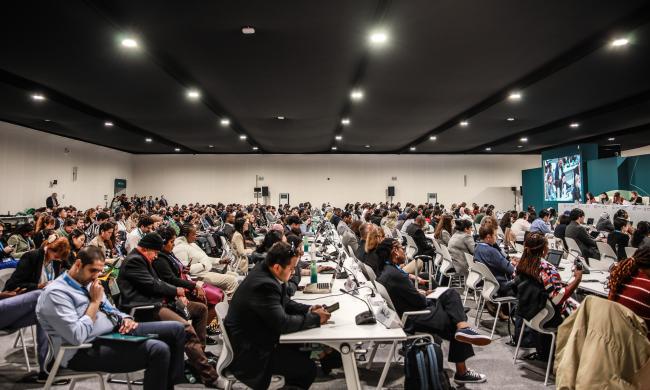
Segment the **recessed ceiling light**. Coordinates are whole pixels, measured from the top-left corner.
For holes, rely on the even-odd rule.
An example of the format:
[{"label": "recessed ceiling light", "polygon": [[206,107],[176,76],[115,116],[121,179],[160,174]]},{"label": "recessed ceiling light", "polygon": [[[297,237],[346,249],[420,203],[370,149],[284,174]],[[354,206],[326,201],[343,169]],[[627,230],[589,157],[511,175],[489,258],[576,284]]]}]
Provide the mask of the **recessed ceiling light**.
[{"label": "recessed ceiling light", "polygon": [[201,93],[198,90],[194,89],[189,89],[186,94],[187,97],[192,100],[196,100],[200,98],[201,97]]},{"label": "recessed ceiling light", "polygon": [[145,138],[145,142],[150,143],[153,141],[152,138]]},{"label": "recessed ceiling light", "polygon": [[220,124],[223,126],[227,126],[230,125],[230,120],[227,118],[223,118],[220,120]]},{"label": "recessed ceiling light", "polygon": [[123,40],[122,38],[121,45],[124,47],[132,49],[138,48],[139,45],[137,41],[133,38],[124,38]]},{"label": "recessed ceiling light", "polygon": [[581,125],[579,123],[575,122],[571,123],[569,126],[572,128],[577,128]]},{"label": "recessed ceiling light", "polygon": [[254,27],[250,26],[246,26],[242,28],[242,33],[246,35],[250,35],[255,33],[255,31]]},{"label": "recessed ceiling light", "polygon": [[469,124],[469,122],[467,121],[462,121],[459,123],[461,127],[467,127]]},{"label": "recessed ceiling light", "polygon": [[518,145],[517,148],[523,148],[523,146],[522,145]]},{"label": "recessed ceiling light", "polygon": [[113,123],[109,121],[106,121],[104,124],[105,127],[113,127]]},{"label": "recessed ceiling light", "polygon": [[259,148],[257,146],[253,146],[252,149],[252,150],[257,151]]},{"label": "recessed ceiling light", "polygon": [[516,101],[521,100],[522,96],[520,92],[513,92],[509,94],[508,99],[514,101]]},{"label": "recessed ceiling light", "polygon": [[342,139],[342,135],[336,135],[335,138],[337,141],[341,141]]},{"label": "recessed ceiling light", "polygon": [[437,136],[431,136],[428,138],[432,141],[433,141],[437,140]]},{"label": "recessed ceiling light", "polygon": [[616,139],[614,137],[610,137],[609,139],[608,137],[608,141],[613,141]]},{"label": "recessed ceiling light", "polygon": [[277,116],[277,119],[279,120],[283,120],[286,118],[283,116]]},{"label": "recessed ceiling light", "polygon": [[614,47],[618,47],[625,46],[629,44],[629,39],[625,38],[618,38],[611,41],[610,45]]},{"label": "recessed ceiling light", "polygon": [[487,147],[486,146],[485,151],[490,151],[493,149],[491,147]]},{"label": "recessed ceiling light", "polygon": [[527,137],[524,137],[520,138],[520,141],[523,142],[527,142],[528,140],[528,138]]},{"label": "recessed ceiling light", "polygon": [[411,146],[410,149],[410,151],[415,151],[416,149],[416,147],[415,146]]},{"label": "recessed ceiling light", "polygon": [[388,36],[386,32],[382,30],[376,30],[372,32],[371,32],[369,36],[369,42],[375,46],[380,46],[384,44],[388,41]]},{"label": "recessed ceiling light", "polygon": [[210,144],[212,145],[208,145],[209,148],[214,148],[214,145]]},{"label": "recessed ceiling light", "polygon": [[513,117],[509,117],[508,116],[507,121],[515,121],[515,118]]},{"label": "recessed ceiling light", "polygon": [[181,149],[179,148],[175,148],[174,151],[176,152],[180,152]]},{"label": "recessed ceiling light", "polygon": [[337,147],[336,146],[332,146],[331,149],[331,150],[336,151],[337,149]]},{"label": "recessed ceiling light", "polygon": [[246,140],[247,138],[248,137],[244,134],[241,134],[239,137],[240,140]]},{"label": "recessed ceiling light", "polygon": [[341,119],[341,124],[344,125],[349,125],[350,123],[350,119],[348,118],[345,118]]},{"label": "recessed ceiling light", "polygon": [[363,146],[367,149],[368,149],[372,146],[368,144],[367,144]]},{"label": "recessed ceiling light", "polygon": [[355,101],[359,101],[363,99],[364,95],[363,91],[359,89],[355,89],[351,91],[350,95],[351,99]]},{"label": "recessed ceiling light", "polygon": [[42,101],[46,99],[44,95],[40,94],[32,94],[31,97],[33,100],[38,101]]},{"label": "recessed ceiling light", "polygon": [[45,122],[51,122],[51,120],[49,119],[44,119]]}]

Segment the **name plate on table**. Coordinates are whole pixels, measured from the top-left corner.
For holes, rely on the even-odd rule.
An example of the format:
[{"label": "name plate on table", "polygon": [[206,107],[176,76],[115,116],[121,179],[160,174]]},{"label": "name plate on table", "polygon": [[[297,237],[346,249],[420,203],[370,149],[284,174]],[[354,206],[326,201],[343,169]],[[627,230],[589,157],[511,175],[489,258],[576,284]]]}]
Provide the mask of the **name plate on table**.
[{"label": "name plate on table", "polygon": [[382,301],[383,303],[377,306],[372,305],[373,311],[377,321],[383,325],[388,329],[392,329],[401,328],[401,323],[399,318],[396,312],[388,307],[386,303]]}]

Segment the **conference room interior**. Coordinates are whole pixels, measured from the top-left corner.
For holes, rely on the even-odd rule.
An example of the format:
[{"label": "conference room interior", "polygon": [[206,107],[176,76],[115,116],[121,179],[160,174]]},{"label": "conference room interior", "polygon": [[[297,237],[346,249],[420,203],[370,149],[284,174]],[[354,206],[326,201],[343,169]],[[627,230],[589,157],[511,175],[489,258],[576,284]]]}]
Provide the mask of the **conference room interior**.
[{"label": "conference room interior", "polygon": [[561,1],[437,2],[419,0],[159,2],[87,0],[83,1],[25,1],[5,6],[0,54],[0,389],[277,388],[344,389],[403,388],[533,389],[650,388],[650,7],[649,2]]}]

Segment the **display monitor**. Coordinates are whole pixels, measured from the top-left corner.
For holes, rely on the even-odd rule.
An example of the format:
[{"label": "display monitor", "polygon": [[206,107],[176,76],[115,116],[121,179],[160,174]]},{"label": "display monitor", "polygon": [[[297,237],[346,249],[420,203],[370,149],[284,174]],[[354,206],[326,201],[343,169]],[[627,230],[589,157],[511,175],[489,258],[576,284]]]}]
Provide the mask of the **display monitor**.
[{"label": "display monitor", "polygon": [[582,201],[582,166],[580,154],[543,160],[544,174],[544,197],[545,201],[578,202]]}]

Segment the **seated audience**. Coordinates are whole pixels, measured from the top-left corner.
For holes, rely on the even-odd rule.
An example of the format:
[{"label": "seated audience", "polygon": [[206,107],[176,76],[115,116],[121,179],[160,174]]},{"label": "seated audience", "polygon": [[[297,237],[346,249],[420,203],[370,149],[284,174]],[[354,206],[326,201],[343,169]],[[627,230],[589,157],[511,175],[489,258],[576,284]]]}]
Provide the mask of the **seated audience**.
[{"label": "seated audience", "polygon": [[56,231],[56,233],[59,237],[63,237],[68,238],[71,232],[76,228],[77,228],[77,221],[73,218],[67,218]]},{"label": "seated audience", "polygon": [[474,254],[476,244],[472,235],[472,221],[465,219],[459,219],[455,221],[455,230],[448,243],[448,250],[452,259],[452,264],[456,272],[467,277],[469,270],[469,266],[465,257],[465,253],[472,255]]},{"label": "seated audience", "polygon": [[630,238],[629,227],[629,223],[626,219],[620,218],[615,218],[614,223],[614,231],[608,234],[607,238],[607,242],[617,255],[617,260],[622,260],[627,258],[625,250],[626,247],[629,246]]},{"label": "seated audience", "polygon": [[16,249],[12,246],[8,245],[7,244],[4,240],[4,232],[5,228],[4,224],[0,222],[0,260],[9,259],[13,258],[13,253]]},{"label": "seated audience", "polygon": [[575,208],[570,212],[570,222],[566,229],[566,237],[574,239],[579,247],[583,256],[588,260],[589,258],[600,259],[600,254],[597,248],[596,242],[582,225],[584,224],[585,214],[581,209]]},{"label": "seated audience", "polygon": [[92,223],[86,230],[87,240],[91,241],[99,234],[101,225],[108,222],[110,217],[108,213],[104,212],[100,212],[96,214],[96,219]]},{"label": "seated audience", "polygon": [[272,374],[281,375],[285,378],[285,385],[308,389],[314,381],[316,374],[316,367],[308,352],[302,352],[298,345],[278,344],[280,335],[316,327],[327,322],[331,315],[319,305],[308,306],[289,299],[286,293],[286,285],[296,265],[297,257],[293,256],[290,244],[278,242],[270,249],[264,262],[259,264],[249,273],[233,296],[225,323],[234,353],[234,359],[228,368],[238,380],[255,389],[265,389],[269,386]]},{"label": "seated audience", "polygon": [[235,214],[231,212],[224,212],[222,215],[222,220],[224,221],[224,225],[223,226],[222,231],[228,240],[229,241],[231,240],[233,235],[235,231],[234,225],[233,225],[235,221]]},{"label": "seated audience", "polygon": [[338,235],[342,237],[345,232],[346,231],[350,229],[350,226],[352,222],[352,217],[350,213],[346,211],[341,213],[341,220],[336,227]]},{"label": "seated audience", "polygon": [[620,193],[621,192],[615,192],[613,197],[612,199],[612,203],[610,204],[618,205],[622,205],[624,202],[624,200]]},{"label": "seated audience", "polygon": [[26,253],[34,249],[35,245],[31,237],[32,237],[34,228],[33,224],[29,223],[23,223],[25,224],[18,225],[15,230],[13,235],[10,236],[7,242],[8,246],[10,246],[14,248],[12,255],[14,258],[19,259]]},{"label": "seated audience", "polygon": [[358,220],[351,223],[350,229],[346,229],[341,237],[341,243],[346,250],[349,247],[351,247],[353,252],[357,251],[359,247],[359,240],[358,236],[360,227],[362,222]]},{"label": "seated audience", "polygon": [[358,248],[356,252],[355,251],[355,256],[357,259],[361,259],[365,257],[365,245],[368,234],[373,230],[377,229],[376,225],[369,223],[362,223],[360,227],[359,226],[360,238]]},{"label": "seated audience", "polygon": [[565,249],[567,247],[566,243],[564,239],[566,234],[566,229],[568,225],[570,222],[569,212],[565,211],[559,218],[553,234],[557,238],[563,239],[562,240]]},{"label": "seated audience", "polygon": [[125,245],[125,250],[127,254],[136,248],[138,243],[142,238],[146,234],[154,230],[153,229],[154,221],[150,217],[144,216],[138,220],[137,227],[127,234]]},{"label": "seated audience", "polygon": [[407,234],[407,229],[411,224],[415,222],[415,220],[419,214],[418,214],[417,210],[413,210],[415,211],[410,211],[407,216],[406,219],[400,229],[401,234]]},{"label": "seated audience", "polygon": [[21,258],[16,269],[7,281],[4,288],[5,291],[12,291],[18,288],[30,291],[43,288],[59,276],[62,270],[62,263],[67,261],[68,255],[70,251],[70,247],[67,239],[51,236],[47,242],[39,249],[35,249],[25,253]]},{"label": "seated audience", "polygon": [[[94,246],[99,248],[102,252],[106,258],[110,258],[114,257],[111,249],[112,247],[111,238],[114,233],[114,225],[110,222],[103,222],[99,227],[96,233],[94,238],[87,244],[90,246]],[[85,235],[88,235],[88,230]]]},{"label": "seated audience", "polygon": [[492,226],[484,226],[479,229],[479,237],[481,241],[475,248],[474,256],[474,260],[485,264],[490,270],[499,283],[500,287],[498,292],[498,296],[513,296],[513,278],[515,270],[513,263],[499,250],[494,247],[496,243],[496,235]]},{"label": "seated audience", "polygon": [[599,218],[596,224],[596,230],[597,230],[601,232],[610,232],[614,231],[614,226],[608,213],[607,212],[603,212]]},{"label": "seated audience", "polygon": [[404,272],[401,266],[406,259],[403,247],[397,240],[388,238],[381,242],[377,248],[377,254],[383,267],[377,280],[385,287],[389,294],[399,316],[408,311],[415,311],[428,310],[430,314],[409,317],[404,329],[410,333],[417,332],[423,332],[437,335],[450,342],[448,360],[456,364],[456,372],[454,376],[454,381],[459,384],[466,383],[484,383],[487,377],[467,368],[464,362],[474,354],[471,344],[484,346],[490,343],[490,338],[479,333],[469,326],[460,295],[455,289],[450,289],[445,292],[436,300],[425,298],[431,291],[418,291],[409,279],[408,274]]},{"label": "seated audience", "polygon": [[246,243],[244,237],[245,231],[247,231],[249,227],[249,222],[243,218],[236,218],[234,225],[235,230],[232,236],[231,243],[232,248],[235,258],[235,262],[237,265],[237,271],[242,274],[246,274],[248,271],[248,262],[249,264],[248,256],[252,253],[252,249],[246,247]]},{"label": "seated audience", "polygon": [[231,272],[221,273],[211,271],[215,265],[224,264],[228,264],[230,261],[209,257],[196,243],[196,227],[186,224],[181,227],[181,234],[175,241],[173,251],[174,255],[182,262],[185,267],[189,267],[189,274],[194,277],[202,278],[203,281],[221,289],[230,297],[237,287],[237,281],[236,274]]},{"label": "seated audience", "polygon": [[631,242],[631,246],[637,248],[650,247],[650,222],[644,221],[640,221],[637,225],[637,227],[633,234]]},{"label": "seated audience", "polygon": [[544,234],[551,234],[552,232],[549,222],[550,216],[549,210],[544,209],[540,211],[538,218],[533,221],[530,227],[529,231],[532,233],[538,232]]},{"label": "seated audience", "polygon": [[55,219],[51,216],[46,214],[42,214],[37,220],[36,225],[34,231],[33,240],[35,248],[39,248],[47,239],[54,231],[56,223]]},{"label": "seated audience", "polygon": [[606,205],[611,204],[611,201],[606,192],[602,192],[599,197],[600,201],[600,203]]},{"label": "seated audience", "polygon": [[644,247],[639,249],[635,252],[634,256],[620,261],[613,267],[610,273],[609,284],[609,299],[619,303],[627,307],[639,316],[645,320],[648,331],[648,337],[650,340],[650,305],[647,304],[650,302],[650,247]]},{"label": "seated audience", "polygon": [[526,232],[530,231],[531,224],[528,222],[526,213],[522,211],[523,212],[519,212],[518,218],[513,223],[511,229],[512,234],[514,235],[517,242],[522,242]]},{"label": "seated audience", "polygon": [[452,216],[448,214],[445,214],[441,217],[440,221],[436,226],[434,233],[434,238],[441,244],[448,246],[449,241],[451,237],[452,231]]},{"label": "seated audience", "polygon": [[[148,390],[173,389],[173,385],[183,381],[183,349],[184,339],[183,326],[176,322],[159,322],[137,323],[129,316],[113,307],[105,297],[104,290],[98,278],[104,267],[104,256],[98,248],[90,247],[81,250],[72,268],[57,279],[43,291],[36,307],[36,314],[39,322],[52,339],[54,357],[63,344],[79,345],[92,342],[93,348],[66,351],[60,366],[78,371],[99,371],[113,373],[130,372],[145,369],[143,389]],[[114,332],[138,336],[157,335],[157,337],[140,342],[125,342],[105,341],[96,337],[113,333]]]},{"label": "seated audience", "polygon": [[77,257],[78,253],[85,245],[86,236],[84,231],[79,229],[74,229],[67,238],[70,246],[70,252],[64,264],[62,263],[65,269],[69,269],[75,261]]},{"label": "seated audience", "polygon": [[[160,279],[152,264],[163,249],[163,240],[157,233],[153,232],[145,235],[139,242],[134,250],[129,253],[122,266],[117,280],[121,294],[121,307],[129,309],[133,307],[145,305],[155,305],[153,312],[153,319],[161,321],[175,321],[184,325],[185,331],[185,351],[191,364],[200,375],[201,381],[207,385],[215,385],[218,377],[214,367],[209,363],[204,351],[205,345],[208,338],[206,334],[207,320],[207,307],[202,303],[190,301],[186,298],[186,289],[182,287],[177,287]],[[187,311],[180,313],[179,307]],[[212,345],[217,343],[212,339]]]},{"label": "seated audience", "polygon": [[[413,239],[418,249],[417,254],[418,256],[422,255],[426,256],[435,257],[436,253],[435,249],[430,241],[426,237],[423,229],[426,223],[425,217],[421,216],[417,216],[414,222],[409,226],[407,234],[409,234]],[[445,223],[443,218],[438,224],[436,228],[437,229]],[[452,217],[446,216],[450,219]]]}]

